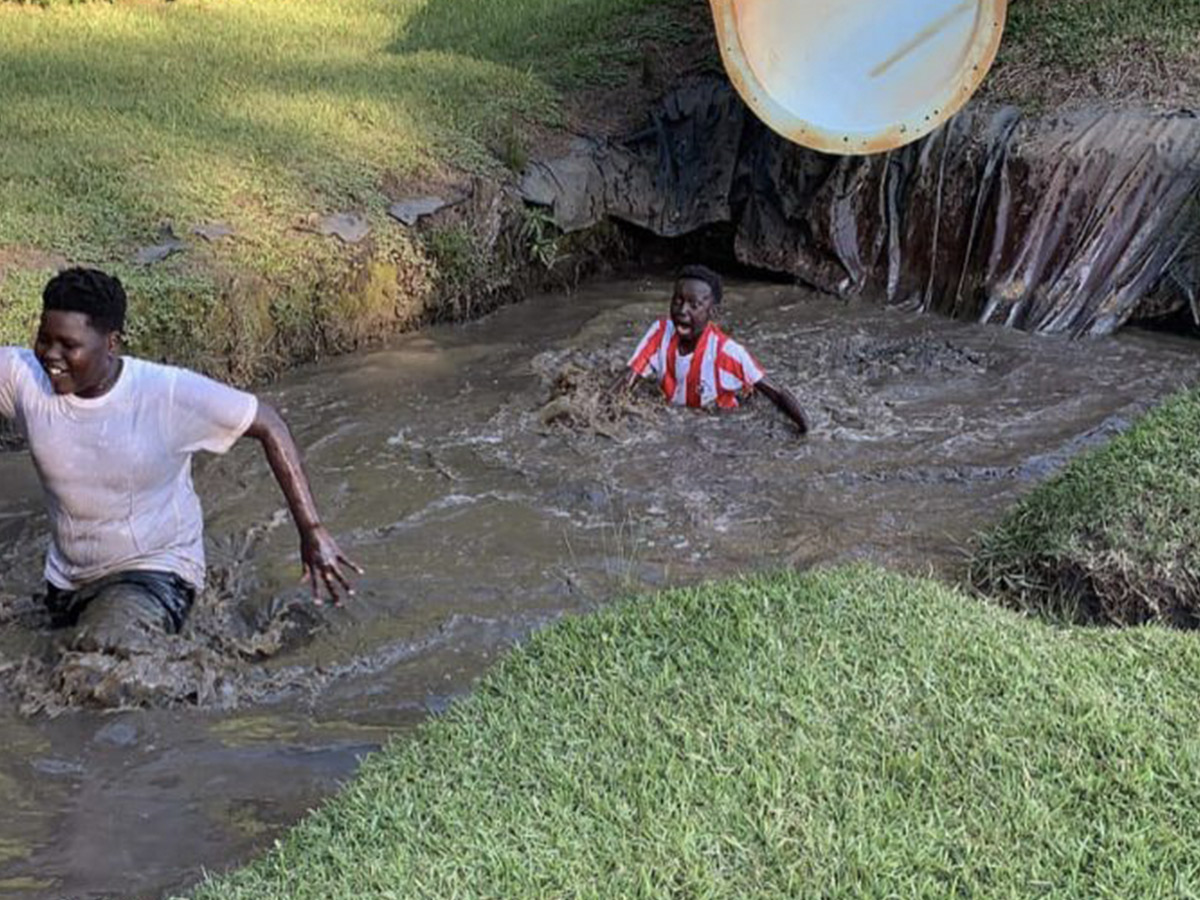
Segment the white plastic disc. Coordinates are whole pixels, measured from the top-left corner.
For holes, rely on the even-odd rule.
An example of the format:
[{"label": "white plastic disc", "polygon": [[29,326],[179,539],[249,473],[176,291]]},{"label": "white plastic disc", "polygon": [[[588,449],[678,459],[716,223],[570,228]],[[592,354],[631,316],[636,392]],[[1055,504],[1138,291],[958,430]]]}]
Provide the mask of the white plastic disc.
[{"label": "white plastic disc", "polygon": [[742,97],[766,124],[791,141],[822,151],[843,154],[875,153],[901,146],[928,133],[960,109],[982,81],[995,58],[1004,26],[1007,0],[710,0],[725,68]]}]

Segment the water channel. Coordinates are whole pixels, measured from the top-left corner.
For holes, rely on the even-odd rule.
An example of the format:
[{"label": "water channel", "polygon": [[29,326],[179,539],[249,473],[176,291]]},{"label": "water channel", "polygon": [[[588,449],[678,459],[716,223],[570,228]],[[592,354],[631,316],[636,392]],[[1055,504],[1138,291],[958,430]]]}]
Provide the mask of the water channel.
[{"label": "water channel", "polygon": [[814,434],[804,440],[764,401],[722,416],[664,408],[648,389],[620,416],[589,410],[589,390],[618,368],[651,320],[664,312],[670,282],[660,277],[591,284],[571,294],[541,296],[469,324],[433,328],[395,340],[387,348],[299,369],[263,393],[284,412],[301,444],[326,521],[366,572],[351,605],[315,610],[303,603],[296,542],[264,460],[253,445],[198,462],[195,481],[205,502],[214,585],[209,620],[238,633],[236,654],[176,655],[173,662],[208,679],[192,698],[150,690],[147,710],[64,709],[36,695],[53,639],[30,623],[46,533],[36,481],[26,453],[0,454],[0,615],[0,733],[0,895],[24,898],[159,897],[251,856],[351,775],[361,756],[445,707],[514,642],[561,616],[583,613],[618,594],[746,570],[862,559],[954,577],[973,533],[1079,450],[1105,440],[1157,400],[1200,377],[1198,346],[1185,339],[1131,332],[1112,338],[1074,342],[837,301],[795,287],[751,282],[730,284],[722,320],[779,382],[791,386],[811,414]]}]

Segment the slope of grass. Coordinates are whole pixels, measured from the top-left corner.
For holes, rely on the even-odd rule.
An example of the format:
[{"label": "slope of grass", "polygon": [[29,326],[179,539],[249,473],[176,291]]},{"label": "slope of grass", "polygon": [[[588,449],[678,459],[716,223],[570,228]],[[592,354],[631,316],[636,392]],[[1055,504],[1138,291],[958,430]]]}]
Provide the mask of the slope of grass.
[{"label": "slope of grass", "polygon": [[1194,0],[1017,0],[1009,5],[1009,23],[1006,39],[1014,45],[1034,49],[1044,62],[1062,64],[1077,68],[1099,68],[1107,60],[1140,49],[1180,57],[1196,53],[1196,39],[1200,36],[1200,5]]},{"label": "slope of grass", "polygon": [[1008,26],[996,66],[985,84],[984,93],[994,99],[1018,104],[1028,112],[1038,114],[1058,112],[1063,106],[1152,106],[1162,108],[1194,107],[1200,100],[1200,3],[1195,0],[1013,0],[1008,6]]},{"label": "slope of grass", "polygon": [[1200,390],[1191,390],[1175,396],[1106,446],[1072,462],[1062,473],[1037,488],[998,525],[980,538],[970,575],[980,589],[1002,596],[1016,605],[1078,620],[1128,624],[1154,618],[1191,627],[1200,622]]},{"label": "slope of grass", "polygon": [[1200,889],[1200,649],[1187,634],[1165,630],[1060,630],[975,601],[944,586],[864,568],[740,580],[633,601],[549,628],[501,663],[468,700],[367,761],[357,779],[256,863],[198,889],[198,898],[521,897],[1009,896],[1108,897],[1192,896]]},{"label": "slope of grass", "polygon": [[[316,217],[345,209],[366,212],[375,230],[372,258],[394,264],[430,254],[384,215],[389,199],[470,175],[501,176],[532,128],[560,120],[561,85],[614,74],[612,48],[648,30],[680,0],[562,0],[553,4],[486,2],[469,3],[470,17],[456,0],[177,0],[173,2],[125,2],[40,6],[0,5],[0,131],[5,135],[0,190],[0,342],[26,341],[39,285],[64,259],[102,265],[121,275],[134,290],[135,349],[220,356],[228,349],[212,339],[214,323],[232,332],[243,318],[302,334],[314,327],[314,307],[336,291],[357,253],[313,232]],[[138,248],[157,243],[165,223],[193,246],[149,269],[133,265]],[[231,225],[237,236],[209,245],[188,233],[196,225],[215,222]],[[464,26],[488,34],[487,42],[461,40]]]}]

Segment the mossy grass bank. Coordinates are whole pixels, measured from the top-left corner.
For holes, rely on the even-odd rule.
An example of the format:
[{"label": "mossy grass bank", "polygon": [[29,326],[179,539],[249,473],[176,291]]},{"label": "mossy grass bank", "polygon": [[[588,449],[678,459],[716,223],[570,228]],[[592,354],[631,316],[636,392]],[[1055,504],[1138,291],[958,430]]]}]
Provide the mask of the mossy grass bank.
[{"label": "mossy grass bank", "polygon": [[198,888],[200,900],[395,897],[1113,896],[1186,896],[1200,889],[1200,648],[1188,633],[1163,629],[1058,629],[931,582],[860,567],[744,579],[619,603],[594,615],[559,622],[508,656],[467,699],[371,758],[346,790],[288,834],[262,860]]},{"label": "mossy grass bank", "polygon": [[[133,296],[131,347],[246,381],[270,372],[291,359],[354,346],[359,340],[427,319],[440,286],[482,294],[509,261],[492,245],[461,248],[462,240],[430,241],[386,216],[390,200],[433,193],[454,200],[479,177],[493,184],[521,163],[538,129],[563,122],[563,88],[622,80],[644,40],[683,41],[692,35],[674,18],[682,0],[174,0],[119,0],[114,3],[27,5],[0,2],[0,130],[5,136],[0,178],[0,342],[28,341],[44,279],[66,261],[101,265],[124,278]],[[321,217],[342,212],[365,216],[373,233],[353,247],[318,232]],[[476,245],[495,209],[466,203],[455,227]],[[138,265],[139,250],[170,245],[175,238],[185,245],[160,262]],[[207,241],[192,229],[217,225]]]},{"label": "mossy grass bank", "polygon": [[1035,489],[995,527],[980,538],[971,569],[971,579],[982,591],[1001,597],[1015,605],[1072,621],[1135,624],[1154,619],[1186,627],[1200,625],[1200,388],[1174,396],[1108,445],[1074,460],[1061,473]]}]

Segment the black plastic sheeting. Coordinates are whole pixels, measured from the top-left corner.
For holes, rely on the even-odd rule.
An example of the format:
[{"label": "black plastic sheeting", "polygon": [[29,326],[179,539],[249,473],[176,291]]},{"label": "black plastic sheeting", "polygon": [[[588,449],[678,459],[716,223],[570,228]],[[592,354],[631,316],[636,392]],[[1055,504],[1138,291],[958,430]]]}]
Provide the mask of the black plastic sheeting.
[{"label": "black plastic sheeting", "polygon": [[669,94],[644,130],[618,141],[579,140],[566,158],[532,164],[521,181],[525,201],[550,207],[558,227],[573,232],[610,216],[671,238],[717,224],[734,225],[736,257],[747,265],[789,275],[826,291],[1039,332],[1078,335],[1110,333],[1131,319],[1189,305],[1200,323],[1200,120],[1186,111],[1172,115],[1102,111],[1029,121],[1013,108],[968,109],[926,138],[899,150],[871,157],[835,157],[807,150],[776,136],[752,115],[727,83],[713,79]]}]

